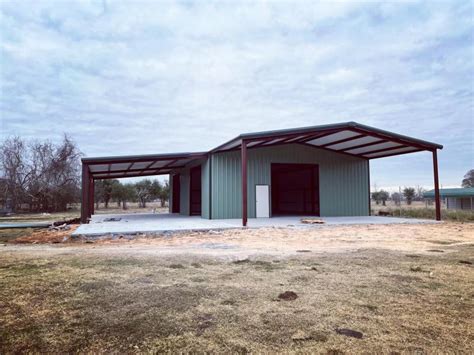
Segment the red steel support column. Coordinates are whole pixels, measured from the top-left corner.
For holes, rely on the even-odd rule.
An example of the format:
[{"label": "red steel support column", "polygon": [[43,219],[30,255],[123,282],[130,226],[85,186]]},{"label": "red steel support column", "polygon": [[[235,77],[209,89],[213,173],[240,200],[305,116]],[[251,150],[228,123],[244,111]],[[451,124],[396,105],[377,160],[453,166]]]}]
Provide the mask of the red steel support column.
[{"label": "red steel support column", "polygon": [[368,186],[368,215],[371,216],[371,199],[370,182],[370,161],[368,158],[367,163],[367,168]]},{"label": "red steel support column", "polygon": [[439,221],[441,220],[441,210],[440,201],[439,184],[438,167],[437,150],[435,149],[432,151],[433,157],[434,180],[435,196],[436,216],[436,220]]},{"label": "red steel support column", "polygon": [[90,178],[90,182],[89,207],[89,217],[91,217],[94,212],[94,194],[95,186],[94,179],[92,178]]},{"label": "red steel support column", "polygon": [[247,226],[247,142],[244,140],[242,140],[241,147],[241,160],[242,168],[241,166],[242,178],[242,224],[244,227]]},{"label": "red steel support column", "polygon": [[87,220],[89,216],[89,183],[90,185],[89,169],[87,165],[83,163],[82,168],[82,186],[81,213],[81,223],[87,223]]}]

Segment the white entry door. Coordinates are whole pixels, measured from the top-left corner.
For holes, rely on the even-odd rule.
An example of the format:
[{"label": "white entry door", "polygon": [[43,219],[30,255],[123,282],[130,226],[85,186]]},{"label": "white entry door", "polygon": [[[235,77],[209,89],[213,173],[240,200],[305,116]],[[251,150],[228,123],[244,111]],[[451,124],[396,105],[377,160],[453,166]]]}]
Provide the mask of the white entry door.
[{"label": "white entry door", "polygon": [[259,218],[269,218],[270,213],[269,212],[269,185],[256,185],[256,217]]}]

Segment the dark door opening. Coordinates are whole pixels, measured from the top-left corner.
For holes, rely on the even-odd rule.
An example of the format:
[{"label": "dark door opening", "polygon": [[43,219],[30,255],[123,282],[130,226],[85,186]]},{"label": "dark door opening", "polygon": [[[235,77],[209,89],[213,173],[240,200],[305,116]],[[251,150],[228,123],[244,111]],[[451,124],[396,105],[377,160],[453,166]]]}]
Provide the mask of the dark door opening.
[{"label": "dark door opening", "polygon": [[172,213],[180,213],[180,176],[180,174],[173,175],[172,186],[173,184],[172,193]]},{"label": "dark door opening", "polygon": [[314,215],[319,216],[320,212],[319,199],[319,167],[315,164],[271,164],[271,179],[272,215]]},{"label": "dark door opening", "polygon": [[190,215],[201,215],[201,166],[191,168],[190,175]]}]

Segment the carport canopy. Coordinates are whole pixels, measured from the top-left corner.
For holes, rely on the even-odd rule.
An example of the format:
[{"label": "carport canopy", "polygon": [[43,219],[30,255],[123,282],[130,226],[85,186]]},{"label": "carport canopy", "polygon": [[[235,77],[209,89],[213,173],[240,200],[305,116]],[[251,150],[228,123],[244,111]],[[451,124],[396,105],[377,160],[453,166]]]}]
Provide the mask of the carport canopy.
[{"label": "carport canopy", "polygon": [[242,134],[210,151],[217,152],[241,149],[242,142],[246,142],[246,148],[265,147],[282,144],[295,143],[309,145],[318,148],[366,159],[372,159],[416,152],[437,149],[443,149],[441,145],[434,143],[364,125],[354,122],[345,122],[345,123],[315,126],[292,129],[270,131]]},{"label": "carport canopy", "polygon": [[139,155],[112,157],[86,158],[82,159],[83,166],[87,166],[90,178],[97,179],[113,179],[130,177],[134,177],[169,174],[172,170],[182,168],[193,161],[204,157],[208,154],[205,152],[199,153],[178,153],[150,155]]},{"label": "carport canopy", "polygon": [[82,158],[82,193],[81,216],[81,222],[85,223],[90,216],[94,213],[94,181],[100,179],[112,179],[136,177],[140,177],[169,174],[172,170],[182,168],[195,160],[203,158],[207,156],[207,152],[199,152],[195,153],[180,153],[145,155],[140,155],[105,157]]}]

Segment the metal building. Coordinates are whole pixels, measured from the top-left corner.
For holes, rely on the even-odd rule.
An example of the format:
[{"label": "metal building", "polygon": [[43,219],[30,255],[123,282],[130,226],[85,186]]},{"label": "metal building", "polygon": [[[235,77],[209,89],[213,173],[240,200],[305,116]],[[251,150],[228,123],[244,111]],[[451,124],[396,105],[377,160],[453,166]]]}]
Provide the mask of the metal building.
[{"label": "metal building", "polygon": [[82,220],[84,224],[93,212],[93,198],[94,180],[166,174],[170,174],[170,212],[185,215],[198,215],[209,219],[241,218],[245,227],[248,218],[263,218],[280,215],[353,216],[366,216],[370,214],[370,177],[369,160],[379,158],[423,151],[432,151],[437,220],[440,219],[437,149],[442,149],[441,145],[351,122],[336,124],[243,134],[207,152],[115,157],[83,158],[83,189]]},{"label": "metal building", "polygon": [[[447,209],[470,210],[474,210],[474,188],[448,188],[439,190],[440,198],[444,200]],[[435,198],[435,190],[431,190],[424,193],[423,196],[425,199],[429,199],[431,200]]]}]

